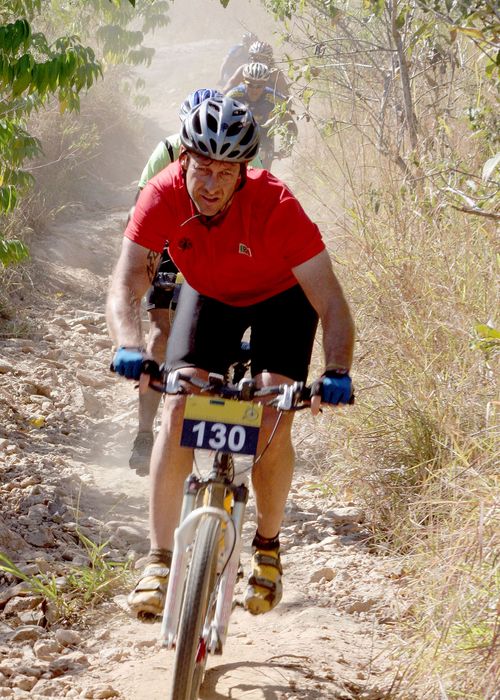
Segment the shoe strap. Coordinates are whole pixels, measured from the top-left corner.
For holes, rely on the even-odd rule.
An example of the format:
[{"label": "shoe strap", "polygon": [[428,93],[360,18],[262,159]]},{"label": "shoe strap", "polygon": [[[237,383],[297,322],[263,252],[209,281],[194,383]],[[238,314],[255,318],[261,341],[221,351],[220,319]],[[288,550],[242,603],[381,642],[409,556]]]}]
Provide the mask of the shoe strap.
[{"label": "shoe strap", "polygon": [[142,574],[141,579],[152,576],[154,577],[158,577],[165,578],[169,576],[170,570],[167,566],[163,566],[154,564],[150,564],[145,567]]},{"label": "shoe strap", "polygon": [[269,579],[254,575],[251,575],[248,580],[248,586],[253,587],[258,586],[265,589],[269,590],[271,593],[275,593],[277,586],[276,582],[274,582]]},{"label": "shoe strap", "polygon": [[279,555],[278,553],[278,557],[273,557],[267,554],[261,550],[257,550],[253,556],[253,564],[259,566],[263,565],[266,566],[271,566],[275,568],[282,574],[282,568]]}]

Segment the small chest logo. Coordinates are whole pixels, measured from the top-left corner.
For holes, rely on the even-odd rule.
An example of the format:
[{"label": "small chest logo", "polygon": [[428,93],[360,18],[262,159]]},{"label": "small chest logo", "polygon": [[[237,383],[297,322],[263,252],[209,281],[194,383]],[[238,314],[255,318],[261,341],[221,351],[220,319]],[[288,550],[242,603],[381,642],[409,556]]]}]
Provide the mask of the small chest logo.
[{"label": "small chest logo", "polygon": [[192,248],[192,243],[190,239],[186,238],[183,238],[179,240],[178,245],[179,249],[183,251],[184,251],[188,250]]},{"label": "small chest logo", "polygon": [[243,243],[239,243],[238,253],[250,257],[252,257],[252,253],[250,248]]}]

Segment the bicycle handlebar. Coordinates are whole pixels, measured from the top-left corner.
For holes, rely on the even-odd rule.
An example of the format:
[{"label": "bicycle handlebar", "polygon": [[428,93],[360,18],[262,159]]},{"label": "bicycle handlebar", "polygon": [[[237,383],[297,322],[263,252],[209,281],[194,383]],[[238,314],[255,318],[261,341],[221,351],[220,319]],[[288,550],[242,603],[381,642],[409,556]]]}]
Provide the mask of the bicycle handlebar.
[{"label": "bicycle handlebar", "polygon": [[[281,384],[259,388],[253,379],[243,378],[236,386],[227,382],[222,375],[210,373],[207,380],[202,379],[184,374],[179,370],[167,372],[163,365],[159,366],[154,360],[148,360],[143,363],[142,374],[148,376],[148,384],[151,389],[166,394],[188,394],[189,392],[183,384],[188,384],[205,393],[220,397],[245,401],[274,396],[266,405],[284,411],[300,410],[309,407],[311,398],[320,394],[320,388],[306,385],[302,382],[295,382],[291,384]],[[354,394],[350,399],[349,404],[354,404]]]}]

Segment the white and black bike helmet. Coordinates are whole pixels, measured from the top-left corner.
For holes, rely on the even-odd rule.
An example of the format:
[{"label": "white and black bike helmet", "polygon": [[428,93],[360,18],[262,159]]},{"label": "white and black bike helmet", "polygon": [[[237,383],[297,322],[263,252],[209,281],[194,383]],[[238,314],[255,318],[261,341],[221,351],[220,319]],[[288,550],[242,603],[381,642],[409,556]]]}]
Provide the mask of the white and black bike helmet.
[{"label": "white and black bike helmet", "polygon": [[180,137],[182,143],[186,149],[214,160],[244,163],[251,161],[257,153],[259,146],[259,130],[250,110],[244,104],[225,96],[221,98],[208,99],[192,110],[183,122]]},{"label": "white and black bike helmet", "polygon": [[244,65],[242,73],[243,79],[256,85],[265,85],[269,81],[270,75],[270,69],[266,64],[258,62],[255,62]]},{"label": "white and black bike helmet", "polygon": [[272,47],[269,43],[265,42],[257,41],[250,45],[248,52],[251,61],[264,63],[267,65],[271,65],[273,62],[273,51]]}]

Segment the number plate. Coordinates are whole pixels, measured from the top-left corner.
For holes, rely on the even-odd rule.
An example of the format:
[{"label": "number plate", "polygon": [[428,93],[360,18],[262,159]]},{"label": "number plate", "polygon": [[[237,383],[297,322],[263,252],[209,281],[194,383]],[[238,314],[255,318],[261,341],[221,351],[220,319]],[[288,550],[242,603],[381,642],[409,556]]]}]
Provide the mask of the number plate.
[{"label": "number plate", "polygon": [[257,450],[257,443],[262,416],[262,406],[251,402],[228,400],[212,397],[190,395],[186,401],[181,441],[181,445],[202,449],[217,450],[240,454],[255,455]]}]

